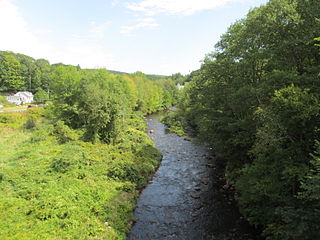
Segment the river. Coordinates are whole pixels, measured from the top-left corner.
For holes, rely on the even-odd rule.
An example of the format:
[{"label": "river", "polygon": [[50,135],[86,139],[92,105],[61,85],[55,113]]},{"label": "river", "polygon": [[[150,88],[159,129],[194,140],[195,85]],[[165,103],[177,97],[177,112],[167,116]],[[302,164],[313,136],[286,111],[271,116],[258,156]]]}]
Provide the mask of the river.
[{"label": "river", "polygon": [[257,239],[248,225],[243,220],[229,194],[220,187],[219,178],[214,175],[219,171],[215,168],[214,159],[210,154],[210,149],[204,144],[197,143],[196,139],[188,137],[180,137],[174,134],[167,133],[166,128],[163,124],[159,122],[159,115],[148,116],[147,122],[149,130],[154,130],[149,135],[154,142],[157,149],[164,155],[160,166],[152,180],[142,192],[138,201],[134,214],[136,221],[131,231],[128,236],[128,240],[165,240],[169,239],[186,240],[253,240]]}]

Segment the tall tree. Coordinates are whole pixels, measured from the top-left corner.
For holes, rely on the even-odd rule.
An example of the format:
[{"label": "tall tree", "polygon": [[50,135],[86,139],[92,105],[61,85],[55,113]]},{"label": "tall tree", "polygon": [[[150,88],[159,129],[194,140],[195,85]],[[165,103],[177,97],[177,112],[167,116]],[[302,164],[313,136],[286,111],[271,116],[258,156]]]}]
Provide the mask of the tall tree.
[{"label": "tall tree", "polygon": [[0,88],[6,90],[18,90],[22,89],[26,86],[21,73],[21,66],[20,62],[11,54],[5,53],[0,55]]}]

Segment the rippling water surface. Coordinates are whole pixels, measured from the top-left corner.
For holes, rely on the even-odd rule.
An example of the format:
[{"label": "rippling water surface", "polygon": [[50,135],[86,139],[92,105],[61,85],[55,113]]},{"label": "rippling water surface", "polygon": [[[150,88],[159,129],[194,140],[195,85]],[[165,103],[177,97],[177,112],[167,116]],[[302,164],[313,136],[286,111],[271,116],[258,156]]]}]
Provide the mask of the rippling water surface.
[{"label": "rippling water surface", "polygon": [[208,147],[203,144],[194,143],[193,139],[188,137],[180,137],[174,134],[170,134],[166,133],[166,128],[163,124],[159,122],[159,116],[149,116],[147,120],[149,130],[154,130],[150,136],[159,150],[163,155],[163,159],[161,165],[148,186],[143,190],[134,213],[137,220],[128,236],[128,240],[145,240],[149,239],[160,240],[172,239],[191,240],[204,240],[209,239],[225,240],[255,239],[250,232],[246,225],[242,220],[237,210],[228,197],[221,193],[214,179],[215,170],[214,165],[214,159],[210,156]]}]

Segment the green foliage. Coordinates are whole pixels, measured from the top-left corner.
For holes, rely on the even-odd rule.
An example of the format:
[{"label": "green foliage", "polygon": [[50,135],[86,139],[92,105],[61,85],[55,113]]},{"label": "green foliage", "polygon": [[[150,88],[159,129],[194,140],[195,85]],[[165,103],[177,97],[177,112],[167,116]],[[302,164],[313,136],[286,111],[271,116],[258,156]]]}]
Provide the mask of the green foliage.
[{"label": "green foliage", "polygon": [[318,190],[317,185],[317,176],[314,157],[309,156],[316,151],[314,142],[320,139],[319,103],[320,99],[319,76],[320,52],[317,46],[318,29],[320,28],[320,6],[317,1],[293,0],[271,0],[265,5],[251,10],[246,17],[231,26],[216,46],[216,51],[206,56],[200,69],[192,73],[191,81],[186,83],[179,102],[181,113],[190,123],[196,127],[201,137],[210,143],[222,165],[226,167],[226,177],[235,182],[236,190],[240,197],[239,205],[242,212],[251,223],[264,229],[264,234],[269,239],[289,240],[300,239],[319,239],[319,229],[317,225],[319,216],[319,202],[309,189]]},{"label": "green foliage", "polygon": [[28,118],[25,124],[25,128],[27,129],[31,129],[35,127],[36,127],[36,118],[33,116],[32,116]]},{"label": "green foliage", "polygon": [[54,127],[51,134],[57,138],[57,139],[61,144],[66,143],[70,141],[78,140],[79,137],[75,131],[70,128],[66,125],[65,125],[63,121],[58,121],[53,125]]},{"label": "green foliage", "polygon": [[0,60],[0,89],[5,89],[3,90],[10,89],[18,89],[23,88],[25,84],[23,80],[23,78],[20,73],[20,70],[21,66],[19,61],[13,56],[9,54],[2,54]]},{"label": "green foliage", "polygon": [[83,125],[86,129],[86,136],[89,141],[93,141],[100,140],[109,143],[116,139],[119,131],[121,131],[124,120],[129,112],[129,107],[130,105],[128,97],[125,93],[125,82],[111,77],[107,72],[101,70],[84,81],[81,85],[79,96],[80,99],[78,109],[79,113],[78,116]]},{"label": "green foliage", "polygon": [[48,89],[49,84],[50,80],[50,76],[51,67],[48,61],[42,59],[36,60],[28,56],[22,54],[18,54],[11,52],[4,51],[0,51],[0,90],[10,91],[9,92],[21,90],[28,90],[33,91],[36,89]]},{"label": "green foliage", "polygon": [[60,65],[52,72],[52,76],[57,79],[52,87],[54,98],[53,103],[50,107],[57,118],[63,120],[65,124],[75,129],[85,129],[84,139],[88,141],[95,142],[115,143],[119,140],[121,133],[125,127],[133,112],[138,110],[145,114],[158,111],[168,107],[175,103],[176,99],[176,88],[172,80],[164,79],[157,81],[148,80],[146,76],[142,73],[136,73],[129,76],[126,75],[118,76],[110,74],[104,69],[96,70],[79,70],[74,67]]},{"label": "green foliage", "polygon": [[66,173],[71,164],[70,162],[63,159],[57,159],[55,160],[51,163],[50,168],[54,171],[60,173]]},{"label": "green foliage", "polygon": [[6,99],[6,96],[1,96],[0,94],[0,105],[9,105],[9,103]]},{"label": "green foliage", "polygon": [[[320,41],[320,37],[316,38],[314,40],[318,42]],[[314,44],[319,47],[320,45],[320,44],[316,44],[318,43]]]},{"label": "green foliage", "polygon": [[[107,176],[117,180],[133,182],[137,183],[138,188],[144,187],[148,180],[148,176],[149,176],[155,171],[155,167],[153,164],[147,163],[143,164],[139,164],[135,161],[130,162],[126,160],[127,161],[114,161],[110,168],[108,168],[107,172]],[[142,159],[138,159],[138,161],[141,160]]]},{"label": "green foliage", "polygon": [[161,116],[160,121],[168,126],[168,128],[169,132],[174,133],[180,136],[186,135],[184,129],[187,124],[186,124],[184,119],[181,115],[181,113],[174,111],[168,111],[163,115]]},{"label": "green foliage", "polygon": [[[110,145],[98,143],[94,144],[79,140],[83,131],[74,130],[60,121],[52,123],[52,120],[44,118],[40,108],[33,111],[1,114],[2,122],[0,126],[1,137],[0,142],[0,150],[2,154],[0,162],[1,167],[0,178],[0,209],[1,213],[0,239],[103,239],[125,239],[129,229],[138,189],[142,188],[159,164],[161,155],[153,146],[145,132],[145,124],[142,124],[141,114],[132,115],[131,119],[122,131],[120,140],[115,145]],[[34,118],[38,123],[36,127],[26,131],[22,127],[29,118]],[[12,128],[13,123],[19,124],[20,127]]]},{"label": "green foliage", "polygon": [[176,73],[171,75],[171,79],[176,83],[178,83],[182,84],[184,81],[183,82],[184,76],[180,73]]},{"label": "green foliage", "polygon": [[320,230],[318,222],[320,215],[320,188],[319,190],[320,182],[319,145],[319,141],[316,141],[316,150],[310,161],[310,166],[307,170],[306,174],[302,177],[300,179],[301,184],[299,192],[295,196],[295,202],[289,202],[285,207],[277,207],[275,213],[282,221],[276,224],[270,224],[265,232],[267,239],[316,239],[320,238]]},{"label": "green foliage", "polygon": [[3,112],[5,113],[0,113],[0,127],[20,128],[25,124],[28,117],[28,113],[25,112],[21,113],[17,112],[7,113]]},{"label": "green foliage", "polygon": [[320,145],[319,141],[316,141],[316,149],[315,153],[311,155],[313,157],[310,161],[310,166],[309,170],[307,174],[302,180],[301,189],[304,191],[299,192],[299,199],[305,200],[308,201],[313,204],[318,204],[319,206],[320,194]]},{"label": "green foliage", "polygon": [[34,101],[39,102],[44,102],[50,99],[49,98],[49,97],[47,92],[41,89],[37,91],[34,95]]}]

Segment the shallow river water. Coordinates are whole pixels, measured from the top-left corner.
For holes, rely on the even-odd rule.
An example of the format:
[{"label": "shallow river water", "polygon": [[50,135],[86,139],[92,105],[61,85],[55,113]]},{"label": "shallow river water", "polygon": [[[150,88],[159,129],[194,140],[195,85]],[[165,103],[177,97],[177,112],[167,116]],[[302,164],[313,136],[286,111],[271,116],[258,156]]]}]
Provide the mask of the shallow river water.
[{"label": "shallow river water", "polygon": [[136,221],[131,231],[128,236],[128,240],[164,240],[168,239],[191,240],[208,240],[212,239],[223,240],[252,240],[256,239],[252,231],[242,219],[233,201],[220,188],[214,176],[216,170],[214,166],[214,160],[210,155],[208,147],[203,144],[199,144],[189,137],[180,137],[174,134],[167,133],[166,128],[163,124],[159,122],[159,115],[148,116],[147,122],[149,130],[154,130],[150,136],[158,150],[163,154],[163,158],[160,167],[149,184],[142,192],[137,204],[135,215]]}]

